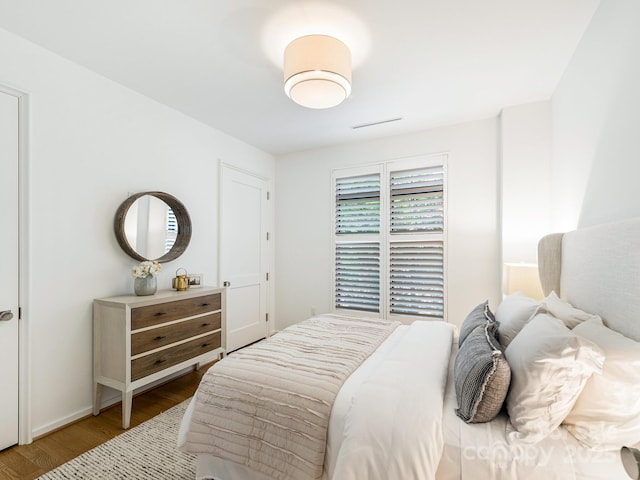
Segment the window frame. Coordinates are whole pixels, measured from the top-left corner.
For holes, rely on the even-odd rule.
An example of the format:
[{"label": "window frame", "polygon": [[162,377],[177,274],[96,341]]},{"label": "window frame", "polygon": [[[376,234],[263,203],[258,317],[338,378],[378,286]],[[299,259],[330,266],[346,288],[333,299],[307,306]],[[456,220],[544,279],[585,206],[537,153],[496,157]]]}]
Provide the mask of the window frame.
[{"label": "window frame", "polygon": [[[448,244],[447,240],[448,210],[448,177],[447,173],[448,153],[435,153],[366,164],[358,166],[333,169],[331,177],[331,259],[331,288],[330,292],[331,309],[332,313],[354,316],[361,316],[401,321],[403,323],[410,323],[415,320],[438,321],[438,319],[429,317],[391,313],[390,296],[391,287],[390,274],[390,252],[392,244],[413,242],[427,238],[442,241],[443,249],[442,263],[443,273],[443,321],[447,319],[448,301],[447,268]],[[391,172],[433,167],[441,166],[443,173],[443,231],[439,233],[410,232],[392,234],[390,226],[390,185]],[[380,246],[380,263],[379,312],[336,308],[336,246],[340,243],[368,243],[377,241]],[[339,178],[376,174],[380,174],[380,231],[376,234],[336,234],[336,183]]]}]

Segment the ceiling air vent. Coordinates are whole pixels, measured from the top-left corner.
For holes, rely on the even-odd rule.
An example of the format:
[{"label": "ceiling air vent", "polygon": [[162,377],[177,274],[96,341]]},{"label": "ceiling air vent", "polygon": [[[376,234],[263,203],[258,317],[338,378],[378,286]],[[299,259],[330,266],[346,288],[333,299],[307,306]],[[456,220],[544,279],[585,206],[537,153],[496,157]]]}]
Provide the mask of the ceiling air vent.
[{"label": "ceiling air vent", "polygon": [[398,117],[396,118],[388,119],[384,120],[367,123],[360,124],[358,125],[352,126],[352,129],[358,129],[372,126],[384,124],[398,121],[402,120],[402,117]]}]

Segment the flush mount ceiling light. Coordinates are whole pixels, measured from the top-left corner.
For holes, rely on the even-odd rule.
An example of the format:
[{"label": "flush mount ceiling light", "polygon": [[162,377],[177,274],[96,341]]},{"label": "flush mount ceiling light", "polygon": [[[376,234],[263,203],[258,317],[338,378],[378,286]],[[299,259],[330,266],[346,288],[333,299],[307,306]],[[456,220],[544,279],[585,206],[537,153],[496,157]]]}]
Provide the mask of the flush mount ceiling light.
[{"label": "flush mount ceiling light", "polygon": [[308,35],[293,40],[286,48],[284,54],[284,86],[285,92],[292,100],[300,105],[310,108],[319,109],[329,108],[338,105],[348,97],[351,91],[351,54],[347,46],[339,40],[333,37],[325,35]]}]

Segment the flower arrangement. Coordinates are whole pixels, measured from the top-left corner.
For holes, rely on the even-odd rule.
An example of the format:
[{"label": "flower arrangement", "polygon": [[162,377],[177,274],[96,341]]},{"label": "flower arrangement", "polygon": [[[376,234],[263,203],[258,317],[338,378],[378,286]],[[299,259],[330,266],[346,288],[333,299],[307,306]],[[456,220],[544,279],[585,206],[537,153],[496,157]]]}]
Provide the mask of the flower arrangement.
[{"label": "flower arrangement", "polygon": [[156,261],[143,261],[137,266],[132,269],[132,277],[137,278],[145,278],[149,276],[153,276],[154,277],[160,273],[162,267],[160,263]]}]

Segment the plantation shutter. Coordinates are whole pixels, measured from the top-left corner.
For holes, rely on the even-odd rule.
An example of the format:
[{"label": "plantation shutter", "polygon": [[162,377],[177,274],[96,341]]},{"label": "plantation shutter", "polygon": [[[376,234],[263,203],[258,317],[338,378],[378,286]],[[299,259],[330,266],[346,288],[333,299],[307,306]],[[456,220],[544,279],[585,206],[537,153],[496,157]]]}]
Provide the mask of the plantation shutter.
[{"label": "plantation shutter", "polygon": [[444,229],[444,169],[441,164],[422,168],[392,171],[389,175],[390,222],[389,263],[389,313],[394,314],[444,319],[444,247],[442,234]]},{"label": "plantation shutter", "polygon": [[393,314],[419,316],[442,319],[444,315],[444,294],[443,241],[394,242],[390,243],[390,312]]},{"label": "plantation shutter", "polygon": [[335,308],[374,312],[380,312],[380,243],[354,243],[336,244],[336,251]]},{"label": "plantation shutter", "polygon": [[165,252],[169,252],[175,243],[177,238],[178,228],[178,223],[175,215],[173,211],[170,207],[167,207],[166,224],[165,248]]},{"label": "plantation shutter", "polygon": [[380,176],[376,174],[353,177],[337,178],[336,183],[336,235],[350,234],[378,233],[380,228]]},{"label": "plantation shutter", "polygon": [[444,205],[443,186],[444,174],[442,166],[391,172],[390,177],[390,233],[437,232],[443,232],[444,216]]},{"label": "plantation shutter", "polygon": [[446,244],[445,240],[446,208],[445,182],[446,173],[445,154],[404,159],[375,165],[338,170],[334,172],[335,203],[334,220],[334,309],[364,312],[372,315],[409,322],[416,318],[443,320],[446,313]]},{"label": "plantation shutter", "polygon": [[336,179],[335,222],[336,243],[335,250],[335,308],[344,309],[373,312],[380,312],[380,245],[379,241],[380,221],[380,174],[370,174]]}]

